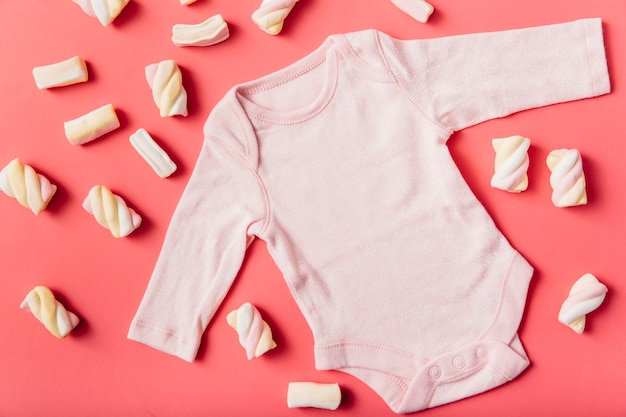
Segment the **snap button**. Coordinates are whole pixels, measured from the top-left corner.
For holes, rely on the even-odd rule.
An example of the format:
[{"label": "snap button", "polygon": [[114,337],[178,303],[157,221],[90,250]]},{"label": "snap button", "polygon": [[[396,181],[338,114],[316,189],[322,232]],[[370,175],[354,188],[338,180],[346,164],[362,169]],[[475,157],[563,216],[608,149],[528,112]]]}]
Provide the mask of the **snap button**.
[{"label": "snap button", "polygon": [[457,369],[461,369],[465,367],[466,363],[465,359],[463,357],[459,356],[458,356],[453,359],[453,364]]},{"label": "snap button", "polygon": [[477,358],[482,359],[486,358],[488,354],[488,351],[486,347],[482,346],[478,346],[475,350],[475,354]]},{"label": "snap button", "polygon": [[440,368],[435,366],[436,367],[432,367],[429,371],[429,376],[434,379],[437,379],[441,377],[441,370]]}]

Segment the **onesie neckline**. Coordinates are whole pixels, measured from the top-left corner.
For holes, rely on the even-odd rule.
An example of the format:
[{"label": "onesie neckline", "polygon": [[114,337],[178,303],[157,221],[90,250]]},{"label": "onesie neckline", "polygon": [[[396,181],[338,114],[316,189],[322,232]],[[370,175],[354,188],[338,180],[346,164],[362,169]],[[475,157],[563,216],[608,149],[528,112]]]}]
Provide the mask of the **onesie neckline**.
[{"label": "onesie neckline", "polygon": [[[323,44],[308,55],[288,67],[256,80],[241,84],[234,89],[235,99],[245,114],[251,118],[277,124],[294,124],[303,122],[313,117],[323,110],[331,100],[337,84],[338,76],[338,52],[334,41],[328,37]],[[268,90],[289,82],[320,66],[324,64],[324,82],[315,98],[301,106],[286,111],[273,109],[260,105],[252,100],[249,96],[256,93]]]}]

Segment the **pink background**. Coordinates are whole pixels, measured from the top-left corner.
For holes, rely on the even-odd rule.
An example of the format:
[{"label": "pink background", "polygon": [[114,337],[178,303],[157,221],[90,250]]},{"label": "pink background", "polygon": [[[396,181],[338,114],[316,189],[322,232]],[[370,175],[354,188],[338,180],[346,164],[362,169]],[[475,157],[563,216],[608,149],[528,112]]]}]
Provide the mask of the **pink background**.
[{"label": "pink background", "polygon": [[[358,380],[338,372],[314,370],[312,336],[262,241],[255,241],[234,286],[205,334],[197,361],[191,364],[126,339],[127,330],[148,282],[170,218],[193,167],[202,142],[202,125],[214,105],[232,86],[286,66],[313,50],[330,34],[374,27],[398,38],[423,38],[542,25],[590,17],[603,17],[612,93],[603,97],[537,109],[484,123],[455,134],[449,144],[463,175],[510,241],[536,268],[520,333],[533,365],[517,379],[501,388],[455,403],[422,412],[423,416],[556,416],[626,416],[626,321],[624,251],[626,247],[624,135],[626,128],[626,96],[622,75],[626,70],[626,3],[622,0],[500,0],[432,1],[436,10],[429,23],[422,25],[400,11],[388,0],[301,0],[288,18],[283,33],[274,37],[259,30],[250,19],[260,0],[201,0],[185,8],[175,0],[133,0],[111,26],[103,27],[70,0],[0,1],[0,167],[17,156],[60,187],[47,210],[36,216],[5,195],[0,195],[0,416],[269,416],[328,415],[328,411],[286,408],[287,384],[292,381],[339,382],[345,398],[336,415],[371,416],[394,415],[378,396]],[[549,172],[544,162],[549,150],[565,147],[581,150],[588,182],[589,205],[559,210],[550,203]],[[516,196],[490,187],[494,156],[491,138],[521,134],[532,139],[529,190]],[[80,207],[91,186],[106,184],[144,217],[143,226],[128,238],[115,239]],[[167,58],[178,61],[189,96],[189,117],[160,119],[144,76],[144,66]],[[556,321],[559,308],[574,281],[587,271],[593,273],[610,288],[604,305],[588,317],[588,329],[580,336]],[[246,300],[256,304],[273,329],[279,347],[261,358],[249,361],[224,317]],[[67,339],[56,340],[33,316],[17,307],[35,285],[46,285],[83,321]],[[72,147],[65,138],[62,123],[110,102],[115,106],[122,128],[83,147]],[[170,40],[172,24],[199,22],[220,12],[229,24],[232,37],[222,44],[204,48],[177,48]],[[87,83],[46,91],[36,89],[31,68],[60,61],[79,54],[88,64],[90,79]],[[131,147],[127,138],[140,127],[146,128],[178,164],[179,170],[169,179],[160,179]]]}]

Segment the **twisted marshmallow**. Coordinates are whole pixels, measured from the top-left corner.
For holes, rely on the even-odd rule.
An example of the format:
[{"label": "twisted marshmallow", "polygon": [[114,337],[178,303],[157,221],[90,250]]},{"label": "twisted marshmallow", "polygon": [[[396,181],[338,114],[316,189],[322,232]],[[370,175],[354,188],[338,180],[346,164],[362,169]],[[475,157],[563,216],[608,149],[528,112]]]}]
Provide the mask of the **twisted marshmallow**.
[{"label": "twisted marshmallow", "polygon": [[251,303],[244,303],[241,307],[229,313],[226,318],[229,325],[238,332],[240,344],[245,348],[248,360],[262,355],[268,351],[276,347],[276,343],[272,340],[272,333],[268,324],[263,320],[259,311]]},{"label": "twisted marshmallow", "polygon": [[283,27],[284,21],[294,7],[298,0],[263,0],[259,8],[252,15],[252,20],[264,31],[270,34],[275,35],[279,34]]},{"label": "twisted marshmallow", "polygon": [[121,12],[129,2],[129,0],[72,0],[81,7],[84,12],[90,16],[97,18],[103,26],[106,26],[112,22]]},{"label": "twisted marshmallow", "polygon": [[561,308],[558,317],[558,321],[572,328],[577,334],[582,334],[585,328],[587,314],[597,309],[602,303],[608,290],[606,286],[598,281],[596,277],[591,274],[587,273],[577,280],[572,287],[567,298]]},{"label": "twisted marshmallow", "polygon": [[492,139],[492,145],[496,153],[495,160],[495,172],[491,180],[491,186],[500,189],[511,192],[520,192],[526,190],[528,186],[527,170],[529,165],[528,150],[530,146],[530,140],[521,136],[512,136],[506,138]]},{"label": "twisted marshmallow", "polygon": [[40,174],[36,173],[34,169],[28,165],[24,165],[17,157],[0,171],[0,189],[9,196],[17,199],[19,203],[25,207],[30,208],[36,216],[45,209],[58,188],[49,182],[49,180]]},{"label": "twisted marshmallow", "polygon": [[109,230],[115,238],[124,237],[128,235],[141,225],[142,218],[133,209],[128,207],[122,198],[114,194],[106,186],[94,186],[90,191],[83,203],[83,207],[88,213],[93,214],[98,223]]},{"label": "twisted marshmallow", "polygon": [[579,151],[575,149],[561,149],[552,151],[548,156],[546,162],[551,171],[550,182],[553,189],[552,198],[553,204],[558,207],[565,207],[583,205],[587,203],[586,183],[583,170],[582,159]]},{"label": "twisted marshmallow", "polygon": [[147,81],[152,91],[153,99],[160,111],[160,116],[165,117],[177,115],[187,116],[187,94],[182,84],[182,74],[177,64],[174,60],[166,60],[154,64],[148,65],[145,69],[145,73]]},{"label": "twisted marshmallow", "polygon": [[27,294],[25,300],[21,303],[20,308],[30,312],[57,338],[64,338],[77,326],[80,320],[74,313],[67,311],[60,302],[56,300],[51,290],[43,286],[37,286]]},{"label": "twisted marshmallow", "polygon": [[434,10],[433,6],[424,0],[390,0],[394,5],[407,14],[418,21],[424,23],[426,23]]}]

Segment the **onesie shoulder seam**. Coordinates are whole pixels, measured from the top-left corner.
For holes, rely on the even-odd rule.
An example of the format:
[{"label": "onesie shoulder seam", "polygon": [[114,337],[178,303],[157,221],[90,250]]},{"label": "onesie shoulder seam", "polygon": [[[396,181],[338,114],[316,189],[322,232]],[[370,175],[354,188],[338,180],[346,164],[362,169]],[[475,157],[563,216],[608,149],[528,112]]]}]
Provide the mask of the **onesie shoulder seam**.
[{"label": "onesie shoulder seam", "polygon": [[[345,44],[345,51],[360,65],[361,65],[369,71],[382,74],[391,78],[387,82],[397,83],[396,78],[393,73],[390,69],[388,65],[384,62],[384,56],[381,60],[383,61],[383,67],[378,67],[372,64],[359,55],[348,38],[344,36],[343,41],[344,46]],[[378,32],[373,30],[375,38],[377,44],[378,42]]]},{"label": "onesie shoulder seam", "polygon": [[420,114],[436,127],[448,135],[452,135],[453,130],[445,126],[425,112],[421,107],[406,90],[400,81],[390,64],[381,41],[379,31],[375,31],[376,39],[376,45],[384,65],[393,78],[395,84],[405,97],[416,109]]}]

